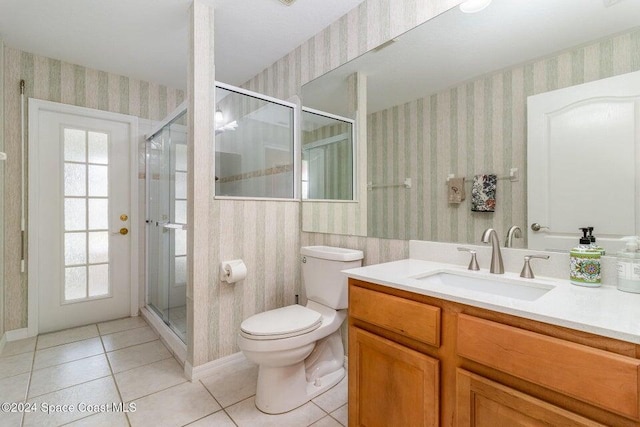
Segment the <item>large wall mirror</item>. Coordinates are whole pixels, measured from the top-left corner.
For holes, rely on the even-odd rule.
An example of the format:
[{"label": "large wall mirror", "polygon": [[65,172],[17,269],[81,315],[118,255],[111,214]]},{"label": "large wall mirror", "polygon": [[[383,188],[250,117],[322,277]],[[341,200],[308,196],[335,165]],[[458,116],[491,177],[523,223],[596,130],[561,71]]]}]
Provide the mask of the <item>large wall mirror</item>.
[{"label": "large wall mirror", "polygon": [[[520,226],[522,237],[513,239],[513,247],[533,247],[537,249],[565,249],[577,243],[578,227],[595,226],[595,234],[616,250],[613,240],[621,234],[640,234],[638,204],[640,136],[638,100],[627,101],[640,93],[626,82],[608,80],[627,74],[634,80],[640,79],[640,60],[640,0],[543,0],[529,1],[493,0],[489,7],[476,14],[464,14],[456,7],[303,86],[302,97],[304,106],[342,116],[349,114],[350,108],[344,94],[348,92],[348,77],[356,73],[366,78],[366,123],[356,122],[356,127],[366,126],[366,156],[357,159],[358,168],[367,168],[366,235],[370,237],[477,243],[484,229],[492,227],[505,237],[510,226]],[[563,147],[550,147],[546,153],[528,154],[533,121],[550,140],[563,141],[569,133],[576,141]],[[473,196],[474,181],[489,182],[496,177],[489,213],[475,208],[480,200]],[[572,200],[573,193],[592,174],[605,184]],[[558,92],[564,103],[532,109],[527,104],[538,98],[557,98]],[[452,195],[452,183],[463,176],[466,199],[458,203]],[[613,179],[622,181],[627,190],[602,203],[598,194],[619,187]],[[609,227],[615,220],[606,217],[608,212],[625,211],[626,227]],[[592,88],[591,84],[602,87],[624,86],[608,95]],[[313,223],[303,218],[303,231],[318,232]],[[540,196],[547,203],[539,215],[527,212],[540,206]],[[531,171],[547,170],[544,180],[531,175]],[[575,200],[564,209],[554,201]],[[531,167],[529,155],[544,165]],[[539,241],[534,235],[558,238]],[[584,130],[596,123],[605,123],[601,127]],[[589,210],[594,204],[600,207],[592,215]],[[541,224],[537,232],[531,229],[532,223]],[[611,144],[619,136],[625,143]],[[627,126],[613,137],[619,126]],[[623,116],[627,121],[608,119]],[[583,136],[592,139],[582,145]],[[632,164],[618,164],[628,158]],[[588,145],[593,152],[583,153]],[[486,197],[481,187],[478,195]]]}]

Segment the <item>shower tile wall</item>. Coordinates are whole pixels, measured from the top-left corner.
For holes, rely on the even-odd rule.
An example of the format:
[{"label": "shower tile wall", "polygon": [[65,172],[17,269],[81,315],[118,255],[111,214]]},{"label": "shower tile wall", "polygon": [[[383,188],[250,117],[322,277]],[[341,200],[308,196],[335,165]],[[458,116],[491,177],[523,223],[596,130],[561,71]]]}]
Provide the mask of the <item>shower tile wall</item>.
[{"label": "shower tile wall", "polygon": [[[20,101],[19,80],[24,79],[26,83],[26,96],[40,99],[136,116],[147,119],[160,120],[177,107],[184,99],[184,91],[148,82],[84,67],[36,55],[5,46],[4,50],[5,60],[4,74],[5,148],[10,159],[20,159]],[[13,249],[5,251],[4,259],[5,265],[4,322],[5,331],[27,327],[27,276],[20,273],[20,215],[21,195],[20,190],[21,168],[19,161],[7,162],[4,186],[5,196],[5,247]]]}]

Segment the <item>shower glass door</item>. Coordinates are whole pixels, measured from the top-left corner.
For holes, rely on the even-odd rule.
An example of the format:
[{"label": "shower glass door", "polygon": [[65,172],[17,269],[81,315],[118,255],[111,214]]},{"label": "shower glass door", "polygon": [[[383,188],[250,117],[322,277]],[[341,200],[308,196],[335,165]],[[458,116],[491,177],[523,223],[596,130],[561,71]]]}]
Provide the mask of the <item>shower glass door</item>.
[{"label": "shower glass door", "polygon": [[147,168],[146,172],[147,186],[147,303],[151,308],[182,340],[186,342],[186,248],[187,244],[186,217],[187,194],[186,187],[186,177],[187,173],[185,112],[158,132],[147,144],[146,151]]}]

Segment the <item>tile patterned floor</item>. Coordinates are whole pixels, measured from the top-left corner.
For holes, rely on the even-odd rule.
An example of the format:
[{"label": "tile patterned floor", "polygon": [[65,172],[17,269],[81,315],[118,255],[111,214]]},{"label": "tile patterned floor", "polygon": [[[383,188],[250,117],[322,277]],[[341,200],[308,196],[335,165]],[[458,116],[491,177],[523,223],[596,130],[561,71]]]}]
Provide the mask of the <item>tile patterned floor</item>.
[{"label": "tile patterned floor", "polygon": [[[0,411],[0,427],[35,426],[169,426],[264,427],[268,426],[289,427],[338,427],[347,425],[347,379],[301,407],[282,415],[267,415],[257,410],[254,403],[258,367],[245,360],[239,361],[225,371],[192,383],[185,379],[182,367],[142,318],[135,317],[60,331],[24,340],[7,343],[0,356],[0,402],[19,402],[37,410],[23,414]],[[135,402],[135,412],[99,412],[99,405],[122,403],[126,406]],[[70,403],[74,410],[64,410]],[[42,410],[49,408],[50,415]]]}]

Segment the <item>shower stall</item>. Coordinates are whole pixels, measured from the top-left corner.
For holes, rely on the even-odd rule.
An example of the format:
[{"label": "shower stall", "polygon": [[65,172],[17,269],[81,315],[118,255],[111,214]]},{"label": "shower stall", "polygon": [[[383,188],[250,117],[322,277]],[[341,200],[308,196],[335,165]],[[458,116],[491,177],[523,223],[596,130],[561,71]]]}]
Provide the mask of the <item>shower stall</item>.
[{"label": "shower stall", "polygon": [[186,320],[186,298],[187,208],[187,141],[186,106],[182,106],[175,111],[153,132],[147,137],[145,153],[146,165],[146,277],[147,284],[146,295],[147,308],[155,314],[182,342],[186,342],[187,327]]}]

